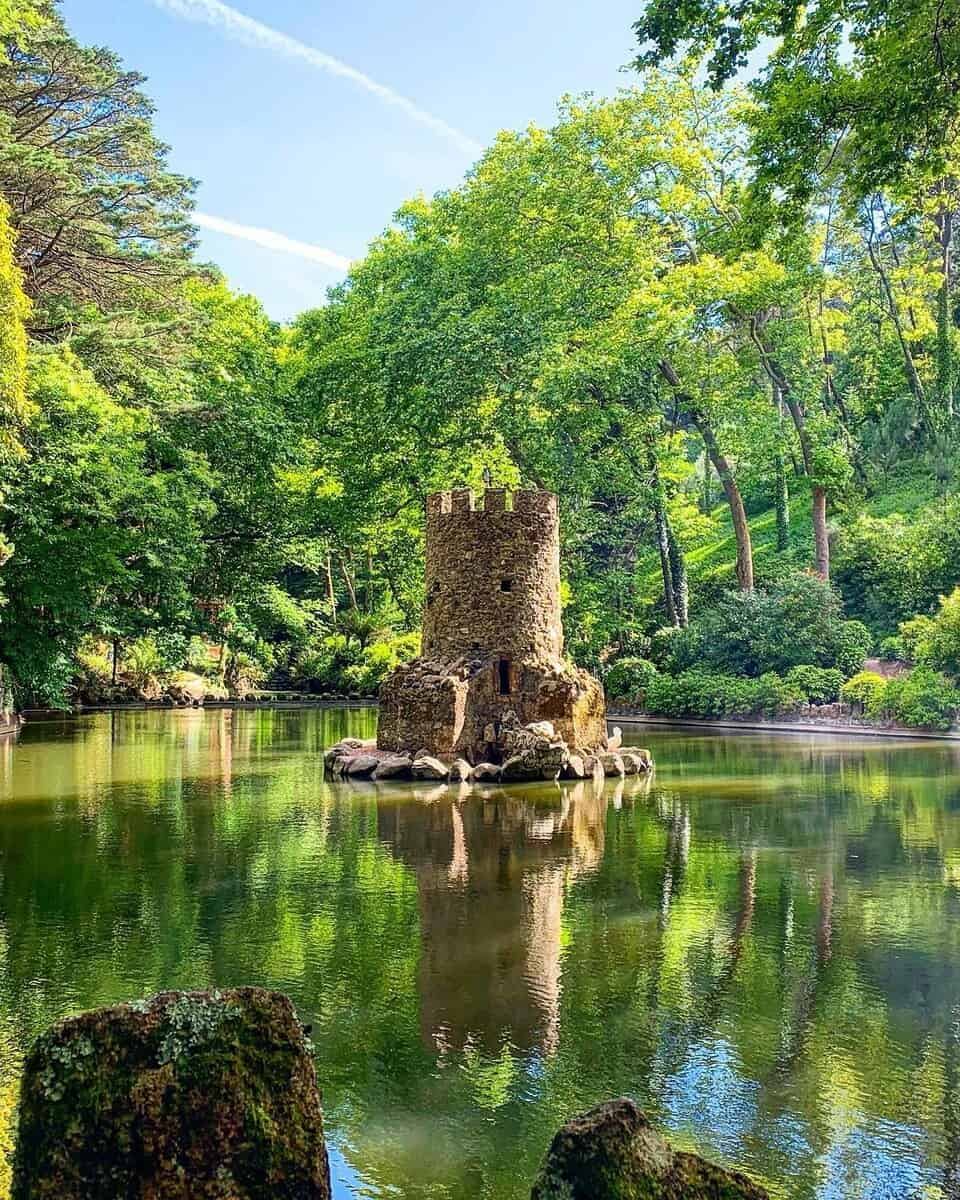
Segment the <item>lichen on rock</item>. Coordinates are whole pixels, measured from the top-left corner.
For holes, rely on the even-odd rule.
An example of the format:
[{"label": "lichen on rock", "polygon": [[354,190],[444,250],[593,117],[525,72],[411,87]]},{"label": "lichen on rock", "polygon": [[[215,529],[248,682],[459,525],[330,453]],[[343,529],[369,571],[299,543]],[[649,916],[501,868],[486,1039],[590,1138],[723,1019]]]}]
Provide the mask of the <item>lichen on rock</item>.
[{"label": "lichen on rock", "polygon": [[28,1058],[23,1078],[12,1200],[112,1200],[131,1196],[170,1200],[329,1200],[330,1186],[319,1093],[305,1035],[289,1000],[276,992],[247,988],[221,992],[165,993],[147,1000],[86,1013],[62,1022],[40,1037]]}]

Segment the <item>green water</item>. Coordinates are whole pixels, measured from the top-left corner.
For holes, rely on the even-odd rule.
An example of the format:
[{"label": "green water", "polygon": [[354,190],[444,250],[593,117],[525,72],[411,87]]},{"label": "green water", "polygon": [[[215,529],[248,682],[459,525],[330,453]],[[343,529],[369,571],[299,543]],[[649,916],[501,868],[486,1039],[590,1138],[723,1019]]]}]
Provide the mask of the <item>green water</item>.
[{"label": "green water", "polygon": [[604,787],[537,785],[479,792],[324,782],[320,749],[346,733],[368,734],[376,721],[372,711],[122,712],[34,726],[0,748],[0,1125],[9,1127],[23,1050],[42,1028],[63,1014],[165,989],[256,983],[288,992],[314,1031],[338,1196],[459,1200],[525,1198],[551,1134],[566,1117],[602,1098],[631,1093],[676,1142],[750,1171],[777,1195],[868,1200],[960,1196],[960,745],[639,731],[658,761],[655,779]]}]

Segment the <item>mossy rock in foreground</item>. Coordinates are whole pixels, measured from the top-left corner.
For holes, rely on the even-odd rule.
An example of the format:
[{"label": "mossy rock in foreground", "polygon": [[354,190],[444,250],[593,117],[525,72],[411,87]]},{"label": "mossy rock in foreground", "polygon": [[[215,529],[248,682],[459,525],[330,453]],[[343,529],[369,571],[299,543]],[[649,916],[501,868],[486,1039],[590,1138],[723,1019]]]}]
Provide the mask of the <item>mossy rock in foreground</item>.
[{"label": "mossy rock in foreground", "polygon": [[330,1185],[319,1092],[303,1029],[287,997],[260,989],[248,988],[220,992],[168,993],[67,1019],[42,1035],[25,1063],[11,1200],[251,1200],[330,1200]]},{"label": "mossy rock in foreground", "polygon": [[572,1119],[554,1137],[541,1173],[532,1191],[532,1200],[770,1200],[766,1191],[739,1173],[729,1172],[689,1153],[674,1152],[632,1101],[624,1098],[608,1102]]}]

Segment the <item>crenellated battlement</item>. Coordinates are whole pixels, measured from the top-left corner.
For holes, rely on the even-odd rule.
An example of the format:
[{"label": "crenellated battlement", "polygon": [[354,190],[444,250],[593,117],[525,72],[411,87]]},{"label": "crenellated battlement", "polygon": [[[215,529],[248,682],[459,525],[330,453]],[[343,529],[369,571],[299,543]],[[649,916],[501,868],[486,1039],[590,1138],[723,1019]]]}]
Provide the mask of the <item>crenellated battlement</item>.
[{"label": "crenellated battlement", "polygon": [[558,510],[556,494],[543,490],[526,489],[488,488],[478,495],[468,488],[445,490],[427,497],[427,515],[431,517],[469,513],[508,513],[554,515]]}]

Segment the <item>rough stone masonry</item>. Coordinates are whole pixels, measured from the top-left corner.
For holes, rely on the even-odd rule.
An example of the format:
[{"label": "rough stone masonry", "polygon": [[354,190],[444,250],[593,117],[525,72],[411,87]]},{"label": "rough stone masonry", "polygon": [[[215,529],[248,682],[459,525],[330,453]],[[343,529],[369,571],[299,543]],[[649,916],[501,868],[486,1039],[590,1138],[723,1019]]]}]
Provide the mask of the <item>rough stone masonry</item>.
[{"label": "rough stone masonry", "polygon": [[396,753],[458,756],[470,763],[501,763],[511,752],[516,728],[547,721],[571,752],[596,753],[607,748],[605,703],[602,687],[591,675],[564,660],[560,598],[558,497],[546,491],[510,491],[487,488],[480,502],[468,488],[434,494],[428,498],[426,534],[426,590],[421,657],[394,670],[381,687],[378,750]]}]

